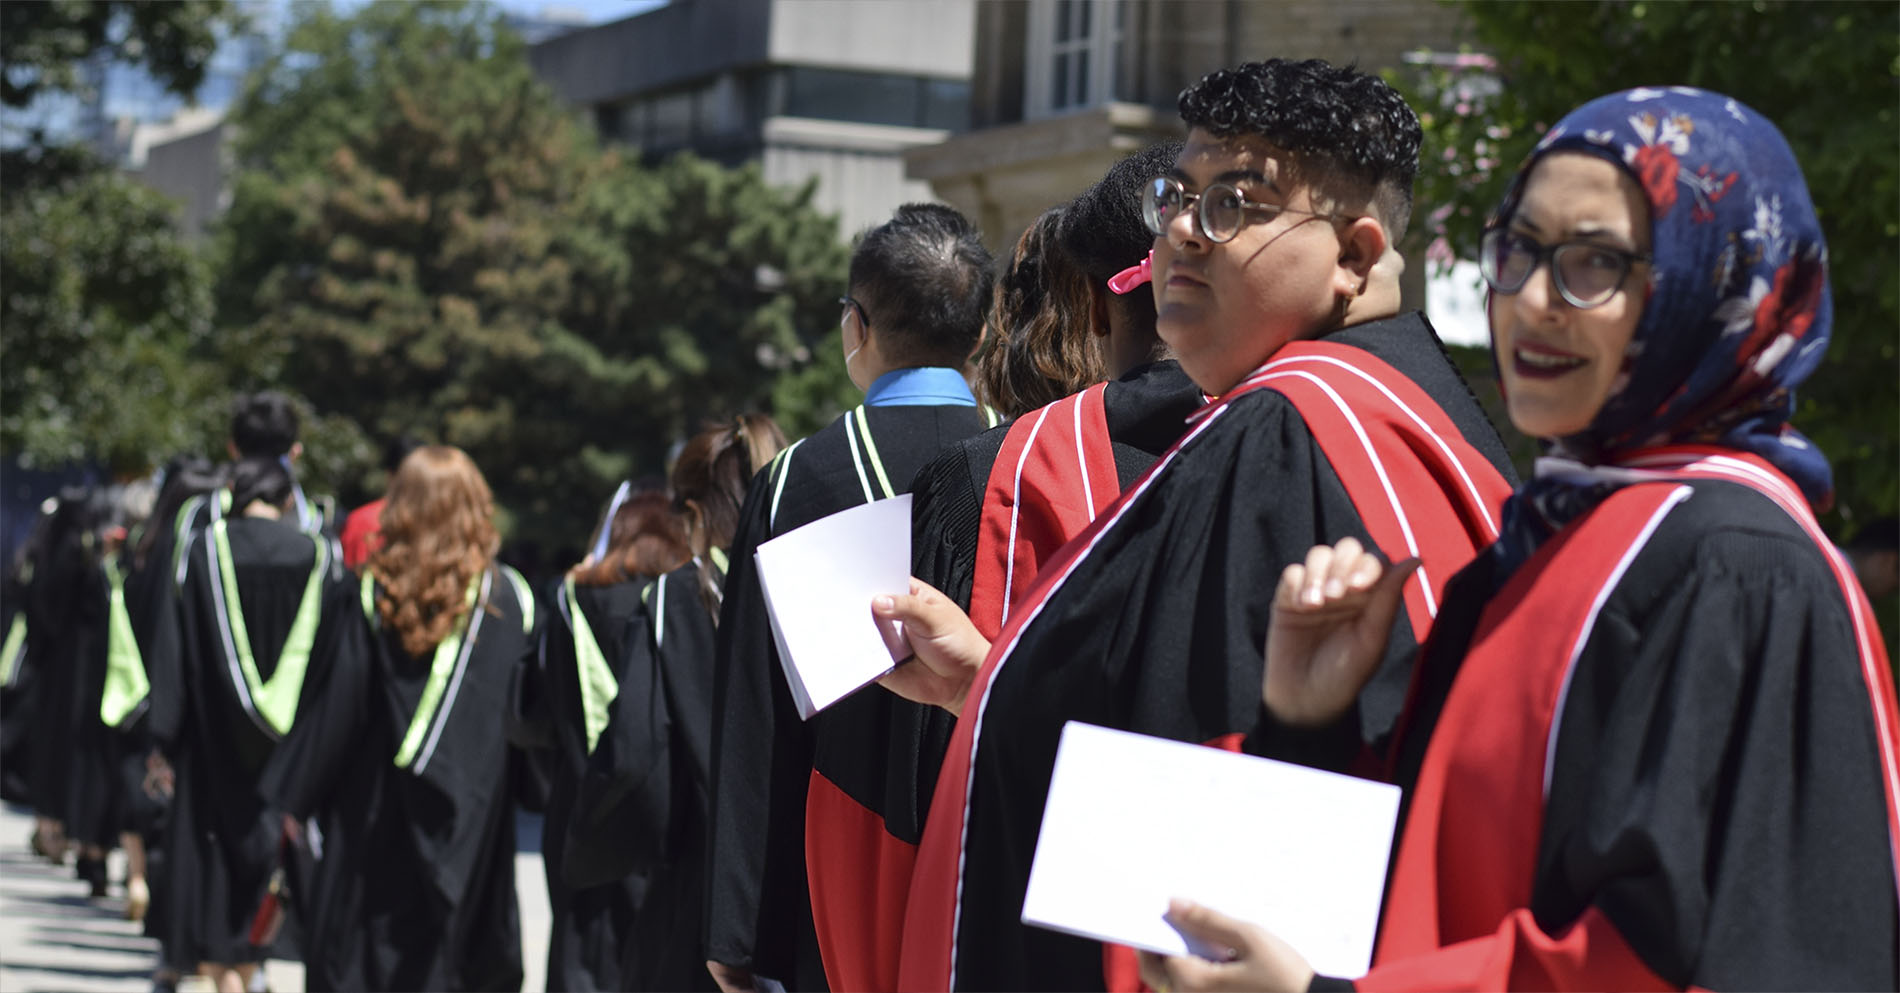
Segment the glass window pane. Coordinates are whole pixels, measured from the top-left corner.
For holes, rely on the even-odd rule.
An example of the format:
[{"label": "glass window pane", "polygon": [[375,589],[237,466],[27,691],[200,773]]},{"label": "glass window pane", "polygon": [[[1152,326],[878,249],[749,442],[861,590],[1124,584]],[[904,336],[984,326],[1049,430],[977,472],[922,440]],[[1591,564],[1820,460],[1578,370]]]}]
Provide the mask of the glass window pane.
[{"label": "glass window pane", "polygon": [[788,91],[785,112],[791,116],[916,127],[923,115],[916,77],[795,67],[788,72]]},{"label": "glass window pane", "polygon": [[968,82],[951,80],[925,80],[924,85],[925,92],[924,118],[922,122],[924,127],[963,131],[969,129],[970,109],[970,88]]},{"label": "glass window pane", "polygon": [[1091,14],[1094,0],[1074,0],[1076,9],[1077,25],[1074,35],[1079,39],[1088,39],[1091,35]]},{"label": "glass window pane", "polygon": [[691,92],[681,92],[658,97],[651,102],[649,110],[648,131],[648,141],[652,146],[664,148],[687,144],[692,139],[693,109],[693,96]]},{"label": "glass window pane", "polygon": [[1075,103],[1079,106],[1086,106],[1090,100],[1090,77],[1089,68],[1091,52],[1087,49],[1082,49],[1076,53],[1076,84],[1075,88],[1076,96]]},{"label": "glass window pane", "polygon": [[1071,8],[1075,6],[1076,0],[1057,0],[1055,12],[1055,42],[1059,44],[1069,41],[1071,37],[1070,28]]},{"label": "glass window pane", "polygon": [[1051,95],[1051,109],[1059,109],[1069,105],[1070,81],[1070,57],[1066,52],[1055,55]]}]

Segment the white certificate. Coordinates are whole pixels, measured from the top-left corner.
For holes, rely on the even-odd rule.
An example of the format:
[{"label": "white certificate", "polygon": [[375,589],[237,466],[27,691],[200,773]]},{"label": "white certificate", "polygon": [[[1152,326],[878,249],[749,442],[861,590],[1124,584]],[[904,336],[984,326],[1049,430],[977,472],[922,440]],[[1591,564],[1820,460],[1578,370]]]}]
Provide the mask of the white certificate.
[{"label": "white certificate", "polygon": [[905,494],[845,510],[805,525],[757,546],[755,559],[783,669],[803,720],[883,675],[909,653],[898,624],[877,621],[870,607],[875,596],[908,594],[910,581],[910,495]]},{"label": "white certificate", "polygon": [[1220,950],[1193,948],[1164,918],[1170,898],[1185,898],[1265,927],[1297,949],[1320,974],[1357,978],[1369,969],[1399,800],[1398,787],[1213,748],[1071,722],[1064,727],[1022,913],[1028,924],[1172,955],[1193,951],[1213,959]]}]

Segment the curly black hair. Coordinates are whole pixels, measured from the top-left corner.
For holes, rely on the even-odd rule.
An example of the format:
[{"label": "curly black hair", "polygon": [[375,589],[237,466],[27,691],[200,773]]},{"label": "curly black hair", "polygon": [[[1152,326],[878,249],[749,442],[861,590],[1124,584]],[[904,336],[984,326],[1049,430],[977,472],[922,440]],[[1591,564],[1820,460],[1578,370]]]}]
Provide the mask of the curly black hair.
[{"label": "curly black hair", "polygon": [[854,252],[848,269],[851,291],[866,309],[866,318],[889,358],[899,366],[920,365],[961,366],[977,344],[993,291],[993,259],[975,226],[954,209],[941,204],[915,203],[899,206],[890,220],[866,233]]},{"label": "curly black hair", "polygon": [[1346,197],[1357,193],[1373,200],[1393,242],[1402,238],[1409,219],[1422,134],[1417,116],[1398,92],[1378,77],[1316,59],[1297,61],[1271,59],[1212,72],[1179,95],[1179,111],[1185,124],[1221,138],[1254,135],[1290,154],[1304,180],[1334,196]]},{"label": "curly black hair", "polygon": [[1183,145],[1171,139],[1133,153],[1114,164],[1103,177],[1069,204],[1059,228],[1059,242],[1095,283],[1104,283],[1122,270],[1142,262],[1155,242],[1141,215],[1142,191],[1147,182],[1170,171]]}]

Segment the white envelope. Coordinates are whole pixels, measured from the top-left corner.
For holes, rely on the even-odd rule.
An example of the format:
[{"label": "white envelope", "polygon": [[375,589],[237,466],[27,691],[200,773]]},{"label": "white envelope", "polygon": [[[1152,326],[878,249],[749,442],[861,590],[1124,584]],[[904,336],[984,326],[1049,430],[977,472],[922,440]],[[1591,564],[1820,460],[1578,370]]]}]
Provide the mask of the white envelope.
[{"label": "white envelope", "polygon": [[815,521],[759,545],[754,554],[781,662],[803,720],[893,669],[894,663],[910,654],[898,625],[878,621],[870,612],[874,596],[908,594],[910,574],[910,494],[858,506]]},{"label": "white envelope", "polygon": [[1027,924],[1171,955],[1194,952],[1216,958],[1218,949],[1193,948],[1164,918],[1170,898],[1182,897],[1264,926],[1297,949],[1320,974],[1358,978],[1369,968],[1401,791],[1398,787],[1197,745],[1071,722],[1064,727],[1022,913]]}]

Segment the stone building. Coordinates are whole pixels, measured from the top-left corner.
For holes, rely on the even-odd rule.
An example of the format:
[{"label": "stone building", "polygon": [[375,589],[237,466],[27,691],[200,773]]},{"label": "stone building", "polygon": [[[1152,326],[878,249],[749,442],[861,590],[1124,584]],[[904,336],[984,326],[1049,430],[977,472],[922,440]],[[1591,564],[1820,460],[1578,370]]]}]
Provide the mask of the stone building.
[{"label": "stone building", "polygon": [[[1006,250],[1037,215],[1097,180],[1114,160],[1153,141],[1182,134],[1175,107],[1178,92],[1211,70],[1257,59],[1316,57],[1373,71],[1403,67],[1409,52],[1455,50],[1465,38],[1458,8],[1426,0],[985,0],[976,7],[969,131],[904,154],[909,176],[929,183],[938,196],[978,220],[994,250]],[[1415,302],[1423,297],[1424,265],[1409,266],[1407,294]]]},{"label": "stone building", "polygon": [[727,164],[758,160],[768,183],[794,187],[816,177],[815,205],[838,216],[846,237],[887,218],[894,207],[906,201],[933,199],[928,183],[905,176],[904,150],[937,143],[968,126],[971,107],[969,84],[976,6],[974,0],[675,0],[663,7],[622,20],[578,30],[531,47],[534,71],[570,103],[590,113],[603,138],[637,146],[655,157],[684,149]]}]

